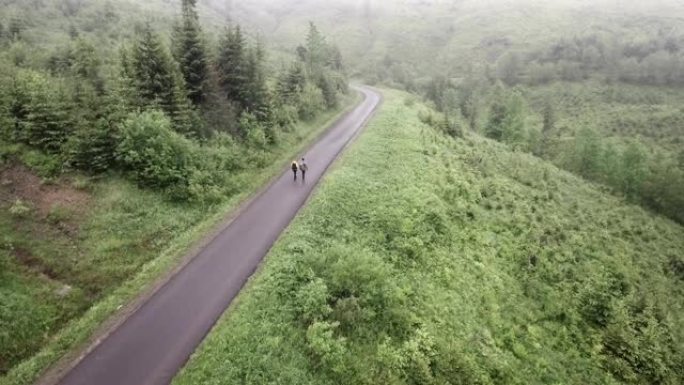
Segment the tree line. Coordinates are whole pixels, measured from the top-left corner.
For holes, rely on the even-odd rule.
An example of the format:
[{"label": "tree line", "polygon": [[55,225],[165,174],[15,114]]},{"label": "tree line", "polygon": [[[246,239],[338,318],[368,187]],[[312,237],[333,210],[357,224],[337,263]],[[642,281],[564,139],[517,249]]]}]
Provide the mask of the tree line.
[{"label": "tree line", "polygon": [[26,151],[39,154],[31,166],[48,175],[72,169],[94,174],[110,171],[123,171],[141,185],[163,189],[178,199],[218,199],[227,187],[226,174],[235,169],[261,166],[264,151],[279,143],[279,135],[290,130],[297,121],[311,119],[321,112],[338,106],[341,95],[347,93],[347,81],[339,50],[329,44],[315,25],[310,24],[305,43],[297,47],[292,63],[275,76],[267,74],[266,50],[262,40],[249,38],[238,24],[225,28],[215,47],[209,45],[196,9],[196,0],[183,0],[181,12],[172,29],[170,46],[150,23],[138,26],[133,40],[125,42],[114,60],[101,59],[92,40],[75,32],[66,46],[55,51],[39,67],[12,51],[24,43],[24,29],[20,21],[11,18],[7,27],[0,23],[0,45],[8,49],[0,62],[0,140],[5,142],[0,157],[10,157]]}]

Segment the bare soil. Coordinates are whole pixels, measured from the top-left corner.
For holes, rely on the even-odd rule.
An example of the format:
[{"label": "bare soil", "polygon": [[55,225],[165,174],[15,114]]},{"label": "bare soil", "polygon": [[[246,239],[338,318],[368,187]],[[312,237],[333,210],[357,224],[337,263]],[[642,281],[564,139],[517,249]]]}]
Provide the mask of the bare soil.
[{"label": "bare soil", "polygon": [[26,167],[20,164],[14,164],[0,170],[0,204],[10,205],[18,199],[28,203],[33,207],[41,218],[46,218],[55,207],[61,207],[76,214],[85,212],[91,199],[90,194],[70,187],[66,178],[58,180],[52,184],[46,184]]}]

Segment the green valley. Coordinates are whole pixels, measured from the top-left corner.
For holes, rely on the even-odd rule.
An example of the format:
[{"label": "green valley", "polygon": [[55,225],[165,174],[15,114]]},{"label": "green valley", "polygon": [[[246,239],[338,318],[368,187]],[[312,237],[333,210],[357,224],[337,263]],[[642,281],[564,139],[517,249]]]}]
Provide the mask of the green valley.
[{"label": "green valley", "polygon": [[[0,0],[0,385],[72,385],[77,383],[232,384],[683,384],[684,373],[684,4],[678,0],[21,0]],[[111,325],[123,324],[140,314],[138,330],[116,342],[109,333]],[[170,336],[187,344],[162,353],[145,350]],[[111,354],[87,352],[88,347],[108,349]],[[193,315],[187,323],[167,314]],[[176,278],[184,289],[166,290]],[[80,373],[95,373],[101,377],[77,378]]]}]

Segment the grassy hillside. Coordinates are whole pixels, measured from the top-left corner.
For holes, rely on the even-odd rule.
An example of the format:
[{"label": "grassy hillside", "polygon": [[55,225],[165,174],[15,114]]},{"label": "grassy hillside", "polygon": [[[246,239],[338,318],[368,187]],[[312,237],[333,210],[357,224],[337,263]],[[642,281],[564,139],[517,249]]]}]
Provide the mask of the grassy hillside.
[{"label": "grassy hillside", "polygon": [[270,253],[261,270],[175,381],[176,385],[240,383],[355,384],[538,384],[561,383],[604,384],[679,384],[684,376],[684,259],[684,228],[602,192],[599,188],[530,155],[510,151],[506,146],[469,133],[464,140],[453,140],[421,122],[417,115],[427,108],[405,94],[387,90],[385,105],[364,133],[325,180],[312,201]]}]

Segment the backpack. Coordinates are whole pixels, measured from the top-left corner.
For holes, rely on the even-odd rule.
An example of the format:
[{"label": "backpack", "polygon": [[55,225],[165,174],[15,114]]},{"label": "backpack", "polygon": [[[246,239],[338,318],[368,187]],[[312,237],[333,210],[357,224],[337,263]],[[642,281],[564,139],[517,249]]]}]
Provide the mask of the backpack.
[{"label": "backpack", "polygon": [[297,171],[298,167],[298,165],[296,161],[293,161],[291,167],[293,171]]}]

